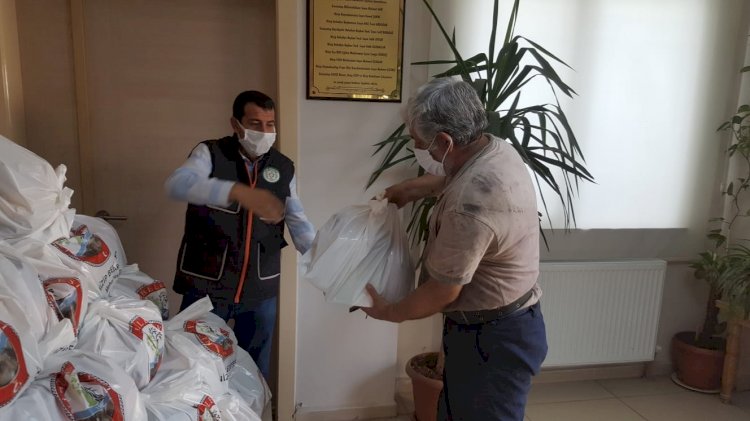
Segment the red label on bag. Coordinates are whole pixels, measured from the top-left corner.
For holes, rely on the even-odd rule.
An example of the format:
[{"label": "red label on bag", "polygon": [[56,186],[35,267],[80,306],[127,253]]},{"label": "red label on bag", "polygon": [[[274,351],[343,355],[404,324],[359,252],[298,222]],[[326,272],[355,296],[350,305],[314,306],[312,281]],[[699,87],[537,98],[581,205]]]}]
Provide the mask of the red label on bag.
[{"label": "red label on bag", "polygon": [[152,302],[160,309],[163,319],[167,319],[169,314],[167,289],[164,283],[160,281],[157,281],[150,284],[142,286],[135,291],[141,299],[148,300]]},{"label": "red label on bag", "polygon": [[0,408],[4,406],[13,400],[24,385],[29,381],[30,377],[26,365],[20,340],[15,330],[9,325],[0,320]]},{"label": "red label on bag", "polygon": [[206,395],[196,407],[198,414],[198,421],[221,421],[221,416],[220,411],[213,400],[210,396]]},{"label": "red label on bag", "polygon": [[86,225],[82,225],[71,231],[71,238],[60,238],[51,244],[61,251],[66,255],[74,259],[88,264],[94,266],[100,266],[107,261],[111,253],[109,248],[105,242],[98,236],[90,231]]},{"label": "red label on bag", "polygon": [[76,372],[75,368],[71,362],[66,362],[60,371],[52,377],[52,390],[61,408],[68,418],[75,421],[92,420],[124,421],[124,414],[121,396],[105,381],[93,375],[83,372]]},{"label": "red label on bag", "polygon": [[67,318],[71,321],[75,335],[78,335],[78,329],[81,318],[83,292],[81,284],[79,280],[75,278],[54,278],[43,281],[43,286],[47,292],[48,302],[57,315],[59,320]]},{"label": "red label on bag", "polygon": [[145,344],[149,358],[149,362],[150,378],[153,379],[162,361],[164,349],[164,331],[162,323],[153,321],[147,321],[140,316],[136,316],[130,321],[131,332]]},{"label": "red label on bag", "polygon": [[195,335],[198,340],[208,351],[218,355],[224,359],[234,354],[233,346],[234,344],[230,337],[230,333],[224,329],[217,329],[203,321],[190,320],[184,323],[184,331]]},{"label": "red label on bag", "polygon": [[164,283],[160,281],[157,281],[150,284],[142,286],[136,291],[141,299],[145,299],[153,293],[158,292],[162,290],[166,291],[166,287]]}]

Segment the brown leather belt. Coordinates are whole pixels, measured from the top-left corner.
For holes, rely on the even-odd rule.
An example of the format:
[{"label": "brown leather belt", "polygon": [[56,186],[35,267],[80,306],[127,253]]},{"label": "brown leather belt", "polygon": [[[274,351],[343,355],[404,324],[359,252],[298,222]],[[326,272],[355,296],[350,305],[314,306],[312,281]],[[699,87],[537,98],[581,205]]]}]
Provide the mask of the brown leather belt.
[{"label": "brown leather belt", "polygon": [[467,325],[481,324],[496,320],[513,313],[522,307],[530,299],[533,294],[533,288],[515,301],[507,305],[495,309],[472,311],[455,311],[444,313],[447,318],[458,324]]}]

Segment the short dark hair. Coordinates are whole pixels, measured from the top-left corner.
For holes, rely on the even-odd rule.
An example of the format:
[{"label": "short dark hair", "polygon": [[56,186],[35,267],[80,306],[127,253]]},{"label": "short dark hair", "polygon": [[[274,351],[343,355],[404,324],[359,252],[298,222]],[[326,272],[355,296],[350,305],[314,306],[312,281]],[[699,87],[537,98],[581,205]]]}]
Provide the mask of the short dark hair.
[{"label": "short dark hair", "polygon": [[274,110],[275,106],[274,102],[270,97],[263,93],[258,91],[244,91],[235,98],[232,108],[232,114],[235,119],[240,120],[244,117],[244,111],[245,107],[248,103],[252,103],[265,110]]}]

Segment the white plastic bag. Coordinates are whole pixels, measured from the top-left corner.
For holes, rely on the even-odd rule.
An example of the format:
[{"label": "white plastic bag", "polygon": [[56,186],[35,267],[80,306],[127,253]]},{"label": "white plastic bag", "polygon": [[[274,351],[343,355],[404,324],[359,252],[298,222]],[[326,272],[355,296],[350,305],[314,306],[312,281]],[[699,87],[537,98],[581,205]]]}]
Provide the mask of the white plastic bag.
[{"label": "white plastic bag", "polygon": [[220,408],[222,421],[261,421],[260,414],[256,413],[244,399],[235,392],[231,392],[221,396],[217,400],[217,406]]},{"label": "white plastic bag", "polygon": [[0,135],[0,240],[12,240],[30,236],[47,242],[65,236],[69,232],[71,219],[73,212],[68,209],[73,192],[71,189],[64,187],[66,167],[61,164],[56,170],[44,159]]},{"label": "white plastic bag", "polygon": [[[38,272],[39,276],[42,281],[53,278],[74,278],[78,280],[85,295],[88,300],[93,300],[101,297],[101,292],[98,286],[98,282],[94,280],[92,272],[86,271],[79,271],[64,262],[69,258],[62,253],[52,244],[33,239],[28,238],[15,242],[12,246],[16,253],[21,256],[27,262]],[[85,314],[84,308],[81,315]]]},{"label": "white plastic bag", "polygon": [[[59,321],[66,319],[70,320],[75,337],[86,314],[89,301],[99,297],[99,289],[90,277],[65,266],[55,248],[50,245],[34,239],[24,239],[14,244],[14,249],[30,265],[36,270],[48,297],[48,304]],[[73,342],[66,347],[72,347]]]},{"label": "white plastic bag", "polygon": [[150,384],[141,391],[150,421],[217,421],[222,419],[220,410],[213,397],[211,397],[208,385],[201,379],[200,374],[193,370],[168,370],[160,370]]},{"label": "white plastic bag", "polygon": [[79,332],[77,349],[99,355],[125,370],[133,379],[139,388],[145,387],[155,375],[161,363],[164,352],[164,330],[159,310],[150,301],[120,297],[109,300],[100,300],[90,303],[86,317]]},{"label": "white plastic bag", "polygon": [[[30,328],[23,318],[23,311],[14,301],[4,302],[0,297],[0,419],[3,419],[3,408],[11,404],[27,389],[42,366],[42,358],[36,343],[30,336],[25,334]],[[11,316],[17,314],[18,317]]]},{"label": "white plastic bag", "polygon": [[60,420],[92,420],[147,421],[147,416],[141,397],[132,379],[122,370],[101,357],[76,351],[67,351],[53,355],[45,364],[45,369],[33,384],[14,404],[0,410],[0,419],[41,421]]},{"label": "white plastic bag", "polygon": [[[55,310],[55,304],[54,297],[46,292],[37,272],[27,259],[5,245],[0,245],[0,320],[4,320],[18,329],[19,323],[11,320],[23,316],[25,327],[20,334],[35,342],[39,357],[42,361],[51,353],[70,348],[75,344],[75,335],[72,320],[65,318],[59,318]],[[24,309],[19,311],[10,309]]]},{"label": "white plastic bag", "polygon": [[143,299],[151,301],[160,309],[163,320],[167,320],[169,316],[168,292],[164,283],[160,281],[155,280],[148,275],[140,271],[138,264],[132,264],[122,268],[120,275],[114,282],[108,292],[109,297],[114,297],[123,296],[136,299]]},{"label": "white plastic bag", "polygon": [[5,420],[44,421],[68,421],[67,417],[58,403],[51,389],[51,380],[48,376],[34,380],[26,390],[10,405],[4,407],[0,407],[0,419]]},{"label": "white plastic bag", "polygon": [[[21,317],[27,321],[29,329],[23,333],[30,336],[35,342],[41,342],[50,325],[49,316],[53,314],[48,304],[47,297],[37,273],[21,256],[17,255],[15,251],[4,246],[0,246],[0,303],[14,301],[23,311],[17,314],[8,314],[8,316]],[[7,315],[0,306],[0,319]],[[6,316],[5,320],[9,320]]]},{"label": "white plastic bag", "polygon": [[378,292],[391,302],[401,300],[412,290],[414,282],[414,272],[406,231],[402,228],[396,205],[383,200],[370,200],[369,205],[353,206],[345,208],[330,218],[318,232],[312,246],[302,259],[303,277],[324,292],[326,301],[364,307],[372,306],[371,299],[364,289],[369,282]]},{"label": "white plastic bag", "polygon": [[253,359],[244,349],[237,347],[237,362],[229,376],[229,386],[232,393],[243,398],[254,412],[260,416],[271,400],[272,396],[270,389],[262,374]]},{"label": "white plastic bag", "polygon": [[122,267],[126,265],[126,257],[117,232],[111,225],[102,219],[83,215],[76,215],[74,220],[73,227],[68,237],[60,238],[52,243],[66,266],[84,274],[94,280],[102,294],[106,296],[112,284],[119,275]]},{"label": "white plastic bag", "polygon": [[219,397],[229,392],[229,379],[237,360],[237,342],[234,333],[222,319],[210,312],[213,307],[209,298],[205,297],[197,301],[165,323],[165,327],[167,346],[167,355],[161,369],[174,370],[194,370],[200,373],[201,378],[208,385],[211,396]]}]

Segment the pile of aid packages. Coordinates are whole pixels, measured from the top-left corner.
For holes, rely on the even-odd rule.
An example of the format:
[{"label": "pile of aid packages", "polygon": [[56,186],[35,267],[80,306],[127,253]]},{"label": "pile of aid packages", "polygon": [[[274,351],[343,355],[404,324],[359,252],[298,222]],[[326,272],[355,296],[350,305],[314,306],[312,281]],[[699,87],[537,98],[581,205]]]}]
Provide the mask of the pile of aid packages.
[{"label": "pile of aid packages", "polygon": [[0,420],[24,420],[43,421],[66,420],[160,421],[259,420],[270,405],[270,390],[251,357],[238,346],[234,333],[222,319],[211,313],[212,305],[208,296],[170,318],[165,285],[140,271],[136,264],[129,264],[116,230],[102,219],[78,214],[69,207],[73,191],[64,186],[66,168],[62,165],[56,169],[37,155],[0,136]]}]

